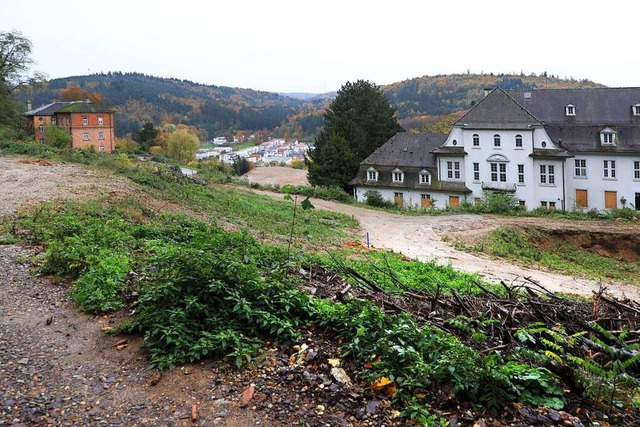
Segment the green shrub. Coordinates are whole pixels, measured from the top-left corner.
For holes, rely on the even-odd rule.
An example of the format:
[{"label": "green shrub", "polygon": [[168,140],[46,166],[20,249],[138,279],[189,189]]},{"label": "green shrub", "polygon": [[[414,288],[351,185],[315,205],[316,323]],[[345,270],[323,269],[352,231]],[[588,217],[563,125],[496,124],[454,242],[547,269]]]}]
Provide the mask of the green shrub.
[{"label": "green shrub", "polygon": [[367,190],[365,193],[366,204],[370,206],[377,207],[389,207],[393,206],[393,203],[385,200],[380,192],[373,190]]},{"label": "green shrub", "polygon": [[84,311],[98,313],[116,310],[123,306],[121,294],[124,286],[123,282],[130,268],[129,262],[126,256],[121,254],[114,254],[104,249],[97,254],[89,256],[87,262],[89,266],[88,271],[79,278],[70,292],[71,296],[78,307]]}]

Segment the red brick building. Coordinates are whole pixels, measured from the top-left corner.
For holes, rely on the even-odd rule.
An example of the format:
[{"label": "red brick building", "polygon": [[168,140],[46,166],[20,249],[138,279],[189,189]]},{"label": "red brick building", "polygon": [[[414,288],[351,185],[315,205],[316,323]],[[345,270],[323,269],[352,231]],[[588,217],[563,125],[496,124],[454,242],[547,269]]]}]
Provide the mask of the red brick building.
[{"label": "red brick building", "polygon": [[57,126],[66,130],[71,136],[71,148],[87,148],[91,146],[97,151],[109,153],[115,149],[114,116],[113,112],[107,109],[95,107],[90,101],[73,101],[71,102],[56,102],[27,111],[28,131],[33,134],[38,141],[45,142],[45,127],[50,126]]}]

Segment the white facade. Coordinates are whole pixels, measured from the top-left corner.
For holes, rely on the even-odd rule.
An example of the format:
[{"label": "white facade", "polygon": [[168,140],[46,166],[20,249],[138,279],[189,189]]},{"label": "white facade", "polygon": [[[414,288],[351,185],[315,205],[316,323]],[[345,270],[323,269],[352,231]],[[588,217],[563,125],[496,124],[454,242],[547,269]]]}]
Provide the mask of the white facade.
[{"label": "white facade", "polygon": [[[464,201],[471,204],[479,204],[488,191],[510,192],[525,209],[592,210],[605,210],[628,207],[640,210],[640,88],[592,88],[588,89],[535,90],[524,92],[495,89],[457,121],[448,135],[418,135],[398,134],[361,163],[358,175],[351,183],[356,199],[364,202],[366,190],[376,190],[388,201],[415,207],[430,205],[438,208],[455,207]],[[432,179],[427,185],[418,178],[418,171],[429,169]],[[404,171],[412,178],[400,181],[396,178]]]}]

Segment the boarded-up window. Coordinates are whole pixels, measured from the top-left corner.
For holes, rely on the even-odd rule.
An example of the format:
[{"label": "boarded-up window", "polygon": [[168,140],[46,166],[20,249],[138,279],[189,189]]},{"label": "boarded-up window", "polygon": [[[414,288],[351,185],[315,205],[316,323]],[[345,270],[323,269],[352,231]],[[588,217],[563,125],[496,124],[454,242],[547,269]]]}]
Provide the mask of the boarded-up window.
[{"label": "boarded-up window", "polygon": [[450,196],[449,199],[449,207],[454,208],[458,208],[459,206],[459,196]]},{"label": "boarded-up window", "polygon": [[616,209],[617,207],[617,192],[613,191],[605,191],[605,209]]},{"label": "boarded-up window", "polygon": [[399,206],[402,206],[403,204],[403,193],[399,192],[395,192],[394,195],[394,203]]},{"label": "boarded-up window", "polygon": [[430,194],[421,194],[421,206],[424,208],[430,208],[431,206],[431,198]]},{"label": "boarded-up window", "polygon": [[576,206],[585,208],[588,207],[588,195],[587,190],[581,190],[577,189],[576,192]]}]

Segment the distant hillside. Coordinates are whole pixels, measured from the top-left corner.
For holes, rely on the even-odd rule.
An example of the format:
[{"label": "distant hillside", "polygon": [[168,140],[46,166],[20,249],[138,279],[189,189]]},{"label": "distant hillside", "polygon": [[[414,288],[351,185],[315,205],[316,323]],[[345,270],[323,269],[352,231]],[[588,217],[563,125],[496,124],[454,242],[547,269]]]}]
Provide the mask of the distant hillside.
[{"label": "distant hillside", "polygon": [[[117,135],[121,136],[138,131],[145,121],[152,121],[157,125],[161,123],[188,124],[206,130],[209,136],[240,130],[271,130],[287,122],[288,118],[298,113],[305,105],[302,101],[272,93],[245,89],[199,84],[186,80],[167,78],[160,78],[137,73],[114,73],[70,77],[51,80],[45,88],[34,92],[33,107],[38,106],[60,98],[60,90],[68,87],[77,86],[103,96],[107,105],[111,106],[117,112],[116,129]],[[305,120],[301,120],[302,132],[313,132],[314,129],[304,129]]]},{"label": "distant hillside", "polygon": [[[116,133],[120,136],[136,132],[146,120],[158,125],[163,123],[188,124],[205,130],[210,137],[240,130],[269,130],[274,136],[311,137],[323,124],[322,114],[337,92],[321,94],[297,93],[283,94],[195,83],[187,80],[154,77],[138,73],[114,73],[70,77],[51,80],[46,87],[34,93],[33,107],[59,99],[61,89],[77,86],[103,96],[107,104],[114,108],[117,114]],[[567,80],[545,75],[452,74],[419,77],[383,86],[383,90],[390,102],[397,110],[398,117],[405,130],[430,130],[445,131],[448,125],[483,97],[483,89],[499,86],[507,89],[605,87],[587,80]]]},{"label": "distant hillside", "polygon": [[553,76],[549,76],[545,74],[539,76],[533,75],[456,74],[419,77],[383,86],[382,89],[392,105],[396,108],[398,117],[402,125],[407,129],[420,129],[439,120],[444,116],[452,115],[456,117],[457,113],[468,109],[482,98],[484,88],[493,88],[498,86],[505,89],[562,88],[603,87],[606,86],[586,80],[561,79]]}]

